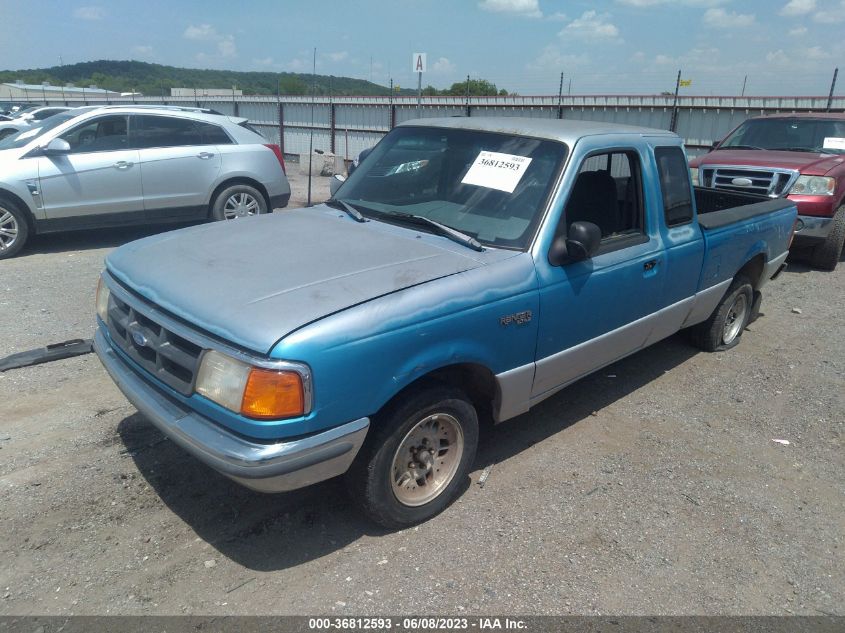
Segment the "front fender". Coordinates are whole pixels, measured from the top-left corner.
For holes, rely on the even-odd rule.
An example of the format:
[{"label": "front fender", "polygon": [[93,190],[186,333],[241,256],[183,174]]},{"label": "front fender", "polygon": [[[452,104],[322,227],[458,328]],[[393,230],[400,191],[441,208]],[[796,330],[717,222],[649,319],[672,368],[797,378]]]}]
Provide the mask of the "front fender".
[{"label": "front fender", "polygon": [[[537,321],[539,305],[536,276],[530,254],[522,253],[492,264],[409,288],[336,313],[287,336],[273,348],[272,357],[306,362],[313,369],[314,409],[307,432],[315,431],[374,414],[405,387],[436,370],[450,365],[470,363],[488,368],[495,375],[533,362],[536,347]],[[524,314],[520,324],[507,316]]]}]

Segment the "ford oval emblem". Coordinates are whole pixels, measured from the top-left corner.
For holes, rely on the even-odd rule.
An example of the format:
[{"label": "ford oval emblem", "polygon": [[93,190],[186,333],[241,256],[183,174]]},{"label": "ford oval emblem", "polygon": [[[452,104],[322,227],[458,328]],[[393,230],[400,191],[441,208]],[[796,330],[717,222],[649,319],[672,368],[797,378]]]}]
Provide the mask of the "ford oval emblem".
[{"label": "ford oval emblem", "polygon": [[732,179],[731,184],[735,186],[743,187],[747,187],[752,186],[753,183],[751,179],[742,177]]},{"label": "ford oval emblem", "polygon": [[140,330],[135,328],[130,328],[130,334],[135,345],[139,347],[145,347],[148,345],[149,341],[147,337]]}]

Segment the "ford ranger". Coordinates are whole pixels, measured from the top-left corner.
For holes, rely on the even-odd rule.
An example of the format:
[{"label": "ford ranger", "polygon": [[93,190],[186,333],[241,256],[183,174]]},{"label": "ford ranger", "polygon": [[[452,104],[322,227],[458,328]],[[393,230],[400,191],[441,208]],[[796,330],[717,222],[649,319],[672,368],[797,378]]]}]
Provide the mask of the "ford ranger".
[{"label": "ford ranger", "polygon": [[748,119],[735,129],[710,152],[691,161],[695,183],[706,187],[788,198],[796,203],[799,215],[795,233],[795,246],[810,250],[811,263],[820,269],[833,270],[839,262],[845,240],[845,113],[790,113]]},{"label": "ford ranger", "polygon": [[354,497],[370,518],[387,527],[406,526],[432,517],[459,494],[473,464],[481,418],[498,422],[517,416],[576,380],[687,327],[698,346],[711,352],[735,346],[758,309],[763,285],[783,268],[797,215],[793,201],[761,197],[736,203],[732,193],[693,189],[682,142],[675,134],[658,130],[588,122],[507,118],[451,118],[408,122],[390,132],[325,204],[221,225],[198,226],[145,238],[122,246],[108,256],[98,290],[95,348],[104,366],[128,399],[171,440],[212,468],[250,488],[266,492],[290,490],[343,474]]}]

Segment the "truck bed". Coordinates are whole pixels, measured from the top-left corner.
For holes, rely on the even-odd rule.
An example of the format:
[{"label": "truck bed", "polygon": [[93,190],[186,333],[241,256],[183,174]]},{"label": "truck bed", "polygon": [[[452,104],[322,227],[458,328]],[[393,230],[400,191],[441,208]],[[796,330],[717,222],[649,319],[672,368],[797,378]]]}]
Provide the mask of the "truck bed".
[{"label": "truck bed", "polygon": [[699,223],[703,229],[715,229],[731,224],[791,207],[795,204],[785,198],[775,198],[754,194],[749,194],[695,186],[694,191]]}]

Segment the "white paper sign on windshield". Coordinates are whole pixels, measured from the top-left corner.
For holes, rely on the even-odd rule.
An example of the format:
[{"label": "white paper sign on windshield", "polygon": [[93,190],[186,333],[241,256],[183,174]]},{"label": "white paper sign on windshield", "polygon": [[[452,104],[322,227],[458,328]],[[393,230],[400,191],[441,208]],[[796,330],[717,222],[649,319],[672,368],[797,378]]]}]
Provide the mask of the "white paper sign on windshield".
[{"label": "white paper sign on windshield", "polygon": [[511,194],[523,176],[532,159],[528,157],[519,156],[487,151],[481,151],[462,180],[462,184],[468,184],[500,190]]},{"label": "white paper sign on windshield", "polygon": [[836,149],[845,151],[845,138],[835,137],[824,137],[823,149]]}]

